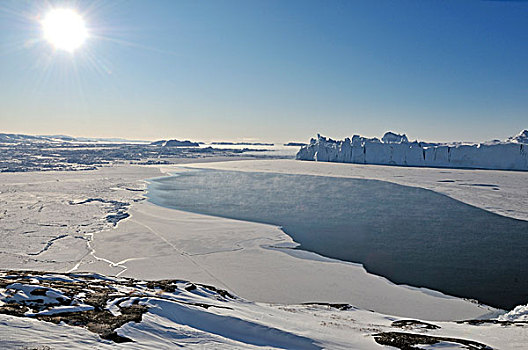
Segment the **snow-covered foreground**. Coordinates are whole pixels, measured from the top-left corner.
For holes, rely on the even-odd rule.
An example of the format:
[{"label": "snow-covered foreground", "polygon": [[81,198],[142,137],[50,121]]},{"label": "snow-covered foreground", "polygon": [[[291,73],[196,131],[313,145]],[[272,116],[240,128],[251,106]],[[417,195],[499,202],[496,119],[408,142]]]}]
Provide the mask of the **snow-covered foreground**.
[{"label": "snow-covered foreground", "polygon": [[300,160],[308,160],[365,164],[375,164],[409,166],[420,166],[462,168],[521,170],[528,170],[528,130],[523,130],[521,133],[504,141],[496,140],[484,143],[476,144],[452,143],[409,142],[405,134],[399,135],[388,131],[381,140],[377,138],[367,138],[356,135],[341,141],[337,141],[318,135],[316,139],[311,139],[309,144],[301,148],[296,157]]},{"label": "snow-covered foreground", "polygon": [[279,349],[379,349],[386,345],[404,349],[410,345],[427,344],[425,348],[474,349],[521,349],[526,344],[525,323],[499,322],[425,322],[388,316],[341,304],[276,305],[250,302],[213,287],[179,280],[149,281],[110,278],[91,274],[78,274],[64,275],[9,271],[0,273],[0,343],[3,349],[32,348],[42,349],[67,348],[75,349],[112,348],[135,349],[169,349],[178,347],[203,348],[250,349],[254,348]]},{"label": "snow-covered foreground", "polygon": [[[27,269],[67,272],[86,271],[144,279],[180,279],[212,285],[244,298],[218,302],[216,294],[197,296],[184,288],[177,296],[193,302],[228,303],[231,309],[213,307],[206,309],[152,296],[144,296],[141,302],[152,306],[139,323],[127,323],[117,333],[137,341],[118,345],[131,348],[173,348],[175,343],[192,347],[236,347],[247,348],[264,344],[280,348],[379,348],[372,334],[402,331],[400,327],[392,327],[390,322],[403,318],[430,320],[441,329],[418,329],[411,327],[408,332],[474,340],[496,348],[523,348],[528,339],[525,325],[505,326],[493,323],[461,324],[448,321],[497,316],[497,310],[430,291],[395,285],[382,278],[368,274],[361,266],[328,259],[310,253],[285,249],[295,243],[277,227],[188,213],[159,207],[143,201],[144,179],[161,175],[157,167],[119,166],[94,171],[0,174],[0,200],[2,204],[0,231],[2,235],[0,261],[1,269]],[[527,173],[390,167],[274,160],[207,163],[186,166],[222,169],[372,178],[433,189],[479,207],[522,219],[528,218],[525,202],[528,186]],[[29,318],[0,315],[0,345],[9,348],[37,346],[85,348],[116,346],[83,328],[51,324]],[[322,305],[297,305],[304,302],[326,302],[350,304],[359,309],[342,310]],[[506,320],[522,316],[525,310],[520,308],[512,314],[500,316]],[[19,288],[27,296],[29,289]]]}]

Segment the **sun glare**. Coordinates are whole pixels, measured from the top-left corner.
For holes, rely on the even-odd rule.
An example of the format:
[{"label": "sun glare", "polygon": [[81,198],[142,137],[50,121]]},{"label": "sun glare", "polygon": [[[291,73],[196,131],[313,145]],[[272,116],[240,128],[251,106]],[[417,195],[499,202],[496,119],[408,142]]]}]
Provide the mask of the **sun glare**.
[{"label": "sun glare", "polygon": [[88,32],[86,28],[84,19],[75,10],[69,9],[54,9],[47,13],[41,23],[44,37],[54,48],[66,51],[72,53],[82,45],[88,37]]}]

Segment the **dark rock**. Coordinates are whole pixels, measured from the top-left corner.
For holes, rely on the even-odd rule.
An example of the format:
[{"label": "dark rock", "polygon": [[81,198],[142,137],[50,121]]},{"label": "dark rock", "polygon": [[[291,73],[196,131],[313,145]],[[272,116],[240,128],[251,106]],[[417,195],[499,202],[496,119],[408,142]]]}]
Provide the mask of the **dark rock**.
[{"label": "dark rock", "polygon": [[492,350],[492,348],[484,344],[469,340],[446,337],[439,337],[420,334],[397,332],[385,332],[372,335],[378,344],[394,347],[403,350],[415,350],[420,349],[419,345],[434,345],[443,342],[447,342],[459,344],[469,350]]}]

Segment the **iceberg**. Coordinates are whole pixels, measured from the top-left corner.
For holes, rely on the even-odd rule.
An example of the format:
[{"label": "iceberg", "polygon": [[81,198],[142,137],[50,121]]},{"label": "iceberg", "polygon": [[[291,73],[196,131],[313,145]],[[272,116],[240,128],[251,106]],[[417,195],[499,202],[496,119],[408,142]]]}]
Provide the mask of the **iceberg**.
[{"label": "iceberg", "polygon": [[414,141],[410,142],[405,134],[399,134],[388,131],[381,139],[375,138],[366,138],[358,135],[342,140],[335,140],[319,135],[315,139],[311,139],[309,144],[301,147],[295,158],[299,160],[368,164],[427,167],[468,168],[479,169],[516,170],[528,170],[528,130],[523,130],[519,135],[511,137],[504,141],[496,140],[488,142],[475,144],[457,143],[434,143]]},{"label": "iceberg", "polygon": [[151,142],[151,145],[155,146],[168,147],[199,147],[199,143],[190,141],[188,140],[182,141],[174,139],[173,139],[166,141],[167,140],[162,140]]},{"label": "iceberg", "polygon": [[511,137],[507,140],[508,142],[519,143],[528,144],[528,130],[522,130],[518,135]]}]

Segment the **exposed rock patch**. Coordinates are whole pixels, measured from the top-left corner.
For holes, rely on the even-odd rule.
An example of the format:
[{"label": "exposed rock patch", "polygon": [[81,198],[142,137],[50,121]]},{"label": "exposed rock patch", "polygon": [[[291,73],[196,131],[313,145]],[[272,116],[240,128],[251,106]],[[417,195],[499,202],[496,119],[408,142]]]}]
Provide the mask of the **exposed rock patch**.
[{"label": "exposed rock patch", "polygon": [[455,344],[459,345],[463,348],[470,350],[492,350],[492,348],[484,344],[469,340],[446,337],[439,337],[420,334],[397,332],[386,332],[382,333],[374,334],[374,338],[377,343],[381,345],[391,346],[403,350],[411,350],[420,349],[419,345],[442,345]]},{"label": "exposed rock patch", "polygon": [[431,329],[429,330],[438,329],[442,327],[433,324],[421,321],[415,320],[400,320],[392,322],[392,327],[397,327],[407,329]]},{"label": "exposed rock patch", "polygon": [[97,334],[102,338],[116,342],[127,342],[131,340],[118,334],[116,330],[127,323],[132,322],[141,322],[143,314],[148,311],[147,298],[165,299],[182,304],[196,306],[207,309],[213,307],[230,309],[229,307],[200,302],[192,302],[185,300],[177,300],[173,297],[183,291],[194,291],[200,294],[211,294],[216,301],[224,302],[236,298],[226,291],[210,286],[195,284],[179,280],[167,280],[143,282],[131,279],[123,279],[109,278],[94,274],[54,274],[42,272],[24,271],[6,271],[0,273],[0,313],[20,317],[32,317],[40,320],[57,324],[63,322],[68,325],[82,327]]}]

